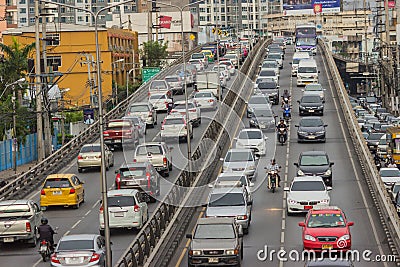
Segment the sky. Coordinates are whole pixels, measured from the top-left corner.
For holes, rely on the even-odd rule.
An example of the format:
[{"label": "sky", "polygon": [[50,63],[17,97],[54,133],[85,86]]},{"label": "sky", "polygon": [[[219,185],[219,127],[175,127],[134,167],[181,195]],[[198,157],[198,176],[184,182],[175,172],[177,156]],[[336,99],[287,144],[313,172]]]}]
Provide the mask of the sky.
[{"label": "sky", "polygon": [[[363,0],[343,0],[343,9],[346,10],[351,10],[363,8]],[[374,0],[366,0],[368,8],[369,7],[375,7],[376,5],[376,1]]]}]

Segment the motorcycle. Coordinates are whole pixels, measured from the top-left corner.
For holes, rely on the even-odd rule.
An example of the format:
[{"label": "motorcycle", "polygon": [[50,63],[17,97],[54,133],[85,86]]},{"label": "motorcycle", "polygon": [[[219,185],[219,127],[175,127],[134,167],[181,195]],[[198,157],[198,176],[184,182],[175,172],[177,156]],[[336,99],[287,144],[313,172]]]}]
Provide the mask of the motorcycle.
[{"label": "motorcycle", "polygon": [[291,110],[289,105],[286,105],[283,109],[283,116],[286,122],[288,123],[291,117]]},{"label": "motorcycle", "polygon": [[283,128],[278,128],[278,140],[281,144],[282,146],[286,141],[286,137],[287,133],[286,132],[286,128],[281,127]]},{"label": "motorcycle", "polygon": [[[49,260],[51,256],[52,252],[53,254],[53,250],[54,250],[49,241],[45,240],[41,240],[40,242],[39,251],[38,251],[41,256],[43,260],[43,262],[46,262],[48,258]],[[54,230],[56,235],[58,227],[57,226]]]},{"label": "motorcycle", "polygon": [[272,191],[274,193],[276,188],[277,178],[277,171],[275,170],[270,170],[268,173],[268,189]]}]

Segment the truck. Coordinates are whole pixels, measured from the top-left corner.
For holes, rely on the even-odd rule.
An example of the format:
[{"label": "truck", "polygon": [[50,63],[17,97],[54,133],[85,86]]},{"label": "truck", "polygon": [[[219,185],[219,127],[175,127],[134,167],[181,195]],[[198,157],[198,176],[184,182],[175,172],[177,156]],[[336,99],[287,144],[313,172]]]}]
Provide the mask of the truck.
[{"label": "truck", "polygon": [[33,247],[35,247],[38,239],[38,229],[42,216],[42,212],[37,204],[31,200],[9,200],[5,201],[0,201],[0,243],[5,243],[24,242],[29,244]]},{"label": "truck", "polygon": [[197,73],[196,90],[199,91],[208,92],[212,92],[216,98],[218,98],[221,102],[222,98],[222,89],[220,84],[220,80],[218,72],[214,71],[211,71],[207,72]]}]

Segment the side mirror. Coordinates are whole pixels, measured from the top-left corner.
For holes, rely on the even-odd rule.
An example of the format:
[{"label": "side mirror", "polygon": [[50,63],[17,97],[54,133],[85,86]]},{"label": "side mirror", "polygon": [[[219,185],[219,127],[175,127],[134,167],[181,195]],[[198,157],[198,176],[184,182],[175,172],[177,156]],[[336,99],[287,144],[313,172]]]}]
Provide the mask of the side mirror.
[{"label": "side mirror", "polygon": [[333,188],[328,186],[326,189],[328,190],[326,191],[331,191],[332,189]]},{"label": "side mirror", "polygon": [[113,243],[114,242],[110,241],[110,245],[113,245]]},{"label": "side mirror", "polygon": [[297,224],[301,227],[305,227],[305,223],[304,222],[300,222]]},{"label": "side mirror", "polygon": [[299,125],[295,125],[295,127],[299,127]]},{"label": "side mirror", "polygon": [[260,159],[260,155],[256,154],[255,153],[255,158],[256,160]]},{"label": "side mirror", "polygon": [[306,89],[301,89],[302,92],[306,91],[304,90]]},{"label": "side mirror", "polygon": [[318,72],[319,73],[320,73],[319,69]]},{"label": "side mirror", "polygon": [[354,222],[350,221],[352,222],[348,222],[347,225],[348,226],[353,226],[354,224]]},{"label": "side mirror", "polygon": [[284,187],[284,191],[290,191],[289,187]]},{"label": "side mirror", "polygon": [[294,166],[299,167],[299,164],[298,163],[294,163]]},{"label": "side mirror", "polygon": [[323,100],[322,103],[325,103],[325,100]]},{"label": "side mirror", "polygon": [[277,87],[278,88],[280,88],[279,84]]},{"label": "side mirror", "polygon": [[291,62],[288,64],[292,65],[294,63]]},{"label": "side mirror", "polygon": [[117,168],[115,171],[115,174],[118,174],[119,172],[119,170]]},{"label": "side mirror", "polygon": [[297,103],[300,103],[300,100],[297,100]]},{"label": "side mirror", "polygon": [[268,140],[268,137],[265,136],[264,139],[267,140]]},{"label": "side mirror", "polygon": [[115,150],[113,146],[111,146],[110,149],[112,151],[114,151]]},{"label": "side mirror", "polygon": [[326,125],[325,123],[324,127],[328,127],[327,123]]},{"label": "side mirror", "polygon": [[186,234],[186,238],[192,239],[193,235],[192,237],[192,234]]},{"label": "side mirror", "polygon": [[85,182],[81,181],[80,180],[80,184],[85,184]]},{"label": "side mirror", "polygon": [[239,139],[236,137],[232,139],[236,140],[234,141],[237,141]]},{"label": "side mirror", "polygon": [[334,162],[332,162],[328,165],[333,166],[334,164]]}]

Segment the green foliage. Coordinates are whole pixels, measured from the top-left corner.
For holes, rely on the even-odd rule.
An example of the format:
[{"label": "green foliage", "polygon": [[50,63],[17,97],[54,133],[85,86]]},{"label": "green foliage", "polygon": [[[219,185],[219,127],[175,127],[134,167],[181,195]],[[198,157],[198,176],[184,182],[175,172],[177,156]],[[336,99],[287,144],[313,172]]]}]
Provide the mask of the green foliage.
[{"label": "green foliage", "polygon": [[146,67],[162,67],[165,65],[168,54],[167,50],[168,46],[168,42],[167,42],[148,41],[150,42],[145,42],[143,43],[143,47],[144,48],[139,51],[142,57],[146,59]]},{"label": "green foliage", "polygon": [[[74,136],[70,134],[65,134],[64,144],[68,143],[70,140],[74,138]],[[57,138],[57,144],[62,144],[62,134],[60,133],[58,133]]]},{"label": "green foliage", "polygon": [[73,112],[69,112],[65,114],[65,123],[75,122],[82,121],[83,121],[83,111],[77,111]]}]

